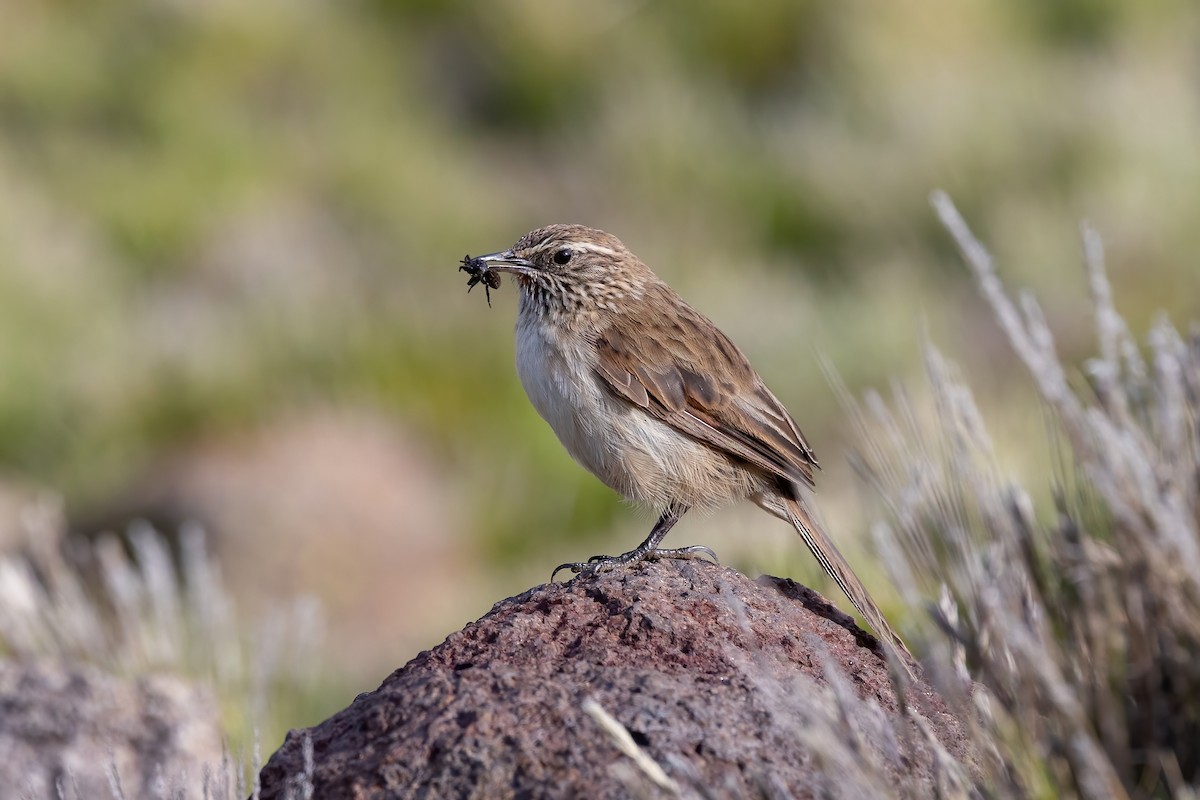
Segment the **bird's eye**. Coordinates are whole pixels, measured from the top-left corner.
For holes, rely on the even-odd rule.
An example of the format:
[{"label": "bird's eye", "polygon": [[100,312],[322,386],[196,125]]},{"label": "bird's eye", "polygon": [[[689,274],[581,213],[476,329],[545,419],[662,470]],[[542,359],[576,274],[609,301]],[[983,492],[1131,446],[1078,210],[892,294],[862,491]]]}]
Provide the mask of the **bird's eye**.
[{"label": "bird's eye", "polygon": [[557,251],[553,256],[554,263],[561,266],[567,264],[571,259],[573,255],[573,251],[568,248],[564,248]]}]

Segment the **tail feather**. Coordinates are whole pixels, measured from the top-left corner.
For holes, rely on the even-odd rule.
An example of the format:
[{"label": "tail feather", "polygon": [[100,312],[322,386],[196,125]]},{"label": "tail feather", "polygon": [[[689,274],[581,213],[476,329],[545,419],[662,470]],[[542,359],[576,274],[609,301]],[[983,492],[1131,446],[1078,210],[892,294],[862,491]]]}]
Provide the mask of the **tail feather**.
[{"label": "tail feather", "polygon": [[[877,605],[832,541],[801,504],[793,499],[785,499],[784,504],[786,517],[800,535],[825,572],[833,579],[881,640],[897,649],[905,657],[912,659],[911,654],[901,638],[891,627]],[[908,670],[905,658],[899,658],[900,663]]]}]

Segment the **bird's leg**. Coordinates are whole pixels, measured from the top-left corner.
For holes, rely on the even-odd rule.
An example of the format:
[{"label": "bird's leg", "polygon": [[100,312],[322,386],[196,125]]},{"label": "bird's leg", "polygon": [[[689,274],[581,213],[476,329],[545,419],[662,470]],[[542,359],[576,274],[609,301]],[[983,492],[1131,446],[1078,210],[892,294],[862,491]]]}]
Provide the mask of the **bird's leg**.
[{"label": "bird's leg", "polygon": [[637,548],[617,556],[600,555],[591,557],[587,562],[570,562],[557,566],[552,574],[552,582],[557,572],[567,569],[573,573],[592,575],[618,567],[635,563],[647,559],[672,558],[693,558],[707,556],[719,562],[715,554],[710,548],[700,545],[669,549],[659,549],[658,545],[671,529],[687,510],[687,507],[671,507],[662,513],[648,536]]}]

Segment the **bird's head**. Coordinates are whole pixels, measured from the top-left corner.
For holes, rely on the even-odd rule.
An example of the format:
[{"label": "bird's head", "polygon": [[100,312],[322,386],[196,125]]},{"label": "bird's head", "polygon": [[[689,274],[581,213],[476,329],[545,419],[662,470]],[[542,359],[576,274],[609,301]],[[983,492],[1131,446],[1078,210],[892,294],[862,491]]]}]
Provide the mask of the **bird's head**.
[{"label": "bird's head", "polygon": [[641,297],[648,282],[655,280],[652,272],[616,237],[603,231],[576,224],[554,224],[531,231],[523,236],[508,250],[479,257],[490,269],[513,274],[522,290],[522,309],[554,316],[614,312],[627,300]]}]

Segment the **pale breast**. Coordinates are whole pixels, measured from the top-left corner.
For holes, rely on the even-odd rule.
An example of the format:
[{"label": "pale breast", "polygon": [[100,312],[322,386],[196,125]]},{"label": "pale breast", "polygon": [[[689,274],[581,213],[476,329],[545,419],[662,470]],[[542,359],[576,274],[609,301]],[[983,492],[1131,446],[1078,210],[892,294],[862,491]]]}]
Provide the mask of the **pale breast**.
[{"label": "pale breast", "polygon": [[539,415],[547,422],[572,457],[625,498],[659,508],[674,504],[691,507],[718,505],[750,494],[754,488],[747,473],[730,460],[608,392],[594,373],[596,354],[589,344],[573,347],[531,313],[518,316],[516,339],[516,366],[522,385]]},{"label": "pale breast", "polygon": [[549,424],[571,456],[599,478],[620,491],[615,484],[613,441],[608,423],[613,414],[612,399],[606,395],[593,376],[590,355],[577,348],[563,347],[558,338],[532,315],[521,314],[518,319],[516,341],[516,367],[523,386],[531,402],[541,417]]}]

